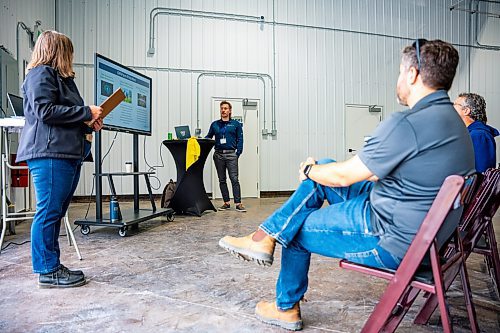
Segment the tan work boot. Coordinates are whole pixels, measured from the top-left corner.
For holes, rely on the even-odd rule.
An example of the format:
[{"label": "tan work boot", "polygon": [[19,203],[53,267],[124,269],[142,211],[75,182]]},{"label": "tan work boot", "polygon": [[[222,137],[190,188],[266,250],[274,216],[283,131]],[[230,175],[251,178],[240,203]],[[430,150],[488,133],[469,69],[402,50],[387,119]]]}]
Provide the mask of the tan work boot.
[{"label": "tan work boot", "polygon": [[290,330],[294,331],[301,330],[303,326],[303,323],[301,318],[299,302],[296,303],[293,308],[286,310],[279,310],[277,307],[275,302],[271,302],[261,301],[256,306],[255,313],[258,318],[262,321],[266,323],[274,325]]},{"label": "tan work boot", "polygon": [[271,266],[273,262],[273,255],[276,243],[275,239],[267,235],[262,240],[257,242],[251,239],[255,232],[245,237],[239,237],[225,236],[219,241],[219,245],[234,256],[245,261],[255,261],[257,264],[265,266]]}]

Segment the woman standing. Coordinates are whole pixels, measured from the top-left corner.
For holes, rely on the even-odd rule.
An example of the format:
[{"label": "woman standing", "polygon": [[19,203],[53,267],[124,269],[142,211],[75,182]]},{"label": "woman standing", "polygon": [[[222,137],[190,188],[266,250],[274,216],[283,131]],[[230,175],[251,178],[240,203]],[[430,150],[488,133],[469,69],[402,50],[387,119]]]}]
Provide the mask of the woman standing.
[{"label": "woman standing", "polygon": [[72,67],[73,57],[73,46],[69,37],[55,31],[45,31],[39,37],[35,45],[28,68],[29,71],[22,86],[26,122],[22,132],[16,161],[26,161],[33,179],[37,201],[36,210],[31,229],[32,257],[33,272],[40,274],[38,284],[40,288],[64,288],[84,285],[86,281],[83,272],[70,270],[60,263],[60,252],[58,240],[61,222],[66,212],[79,180],[82,161],[85,153],[85,134],[102,129],[101,108],[93,105],[85,106],[74,81],[75,74]]}]

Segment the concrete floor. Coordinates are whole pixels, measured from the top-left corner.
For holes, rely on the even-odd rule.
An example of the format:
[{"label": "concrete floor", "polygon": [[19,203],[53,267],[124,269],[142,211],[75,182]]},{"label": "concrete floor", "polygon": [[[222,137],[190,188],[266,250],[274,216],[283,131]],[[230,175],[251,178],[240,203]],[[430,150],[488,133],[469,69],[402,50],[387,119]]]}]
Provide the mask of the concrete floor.
[{"label": "concrete floor", "polygon": [[[244,235],[254,230],[260,222],[283,202],[284,198],[244,200],[249,212],[239,213],[234,211],[206,213],[202,218],[177,216],[172,223],[160,218],[140,224],[139,230],[124,238],[118,235],[117,229],[93,227],[89,235],[83,237],[78,228],[75,233],[83,258],[79,262],[73,247],[69,247],[66,237],[60,237],[62,263],[69,267],[83,269],[89,282],[84,287],[62,290],[36,288],[37,276],[31,273],[30,244],[11,245],[0,254],[0,332],[278,332],[283,330],[259,322],[254,316],[254,306],[260,299],[274,299],[274,288],[280,265],[280,246],[277,247],[275,263],[271,268],[262,268],[252,263],[241,262],[230,256],[217,245],[219,239],[226,234]],[[314,255],[311,266],[309,291],[305,294],[308,301],[301,304],[305,332],[359,332],[384,289],[386,282],[338,268],[338,260]],[[500,300],[493,295],[489,277],[485,274],[482,258],[474,254],[468,261],[478,319],[482,332],[500,332]],[[448,294],[455,332],[468,332],[469,328],[463,300],[458,287],[453,286]],[[398,332],[441,332],[439,314],[435,313],[430,326],[413,325],[412,320],[416,312],[414,306],[401,325]],[[16,235],[6,237],[4,245],[10,242],[22,242],[29,239],[29,222],[23,222],[16,226]],[[83,217],[87,208],[86,204],[72,204],[69,215],[72,220]],[[495,219],[498,240],[500,238],[500,214]]]}]

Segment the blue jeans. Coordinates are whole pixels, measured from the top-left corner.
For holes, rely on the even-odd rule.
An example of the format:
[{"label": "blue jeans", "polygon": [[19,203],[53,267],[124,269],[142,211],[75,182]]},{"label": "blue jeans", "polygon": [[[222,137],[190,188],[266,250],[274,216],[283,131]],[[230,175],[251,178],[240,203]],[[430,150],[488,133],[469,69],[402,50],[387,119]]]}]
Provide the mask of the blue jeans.
[{"label": "blue jeans", "polygon": [[68,208],[74,192],[77,186],[80,176],[81,164],[81,160],[70,159],[42,158],[32,159],[27,161],[33,180],[37,200],[36,209],[31,229],[32,258],[33,272],[41,274],[51,273],[57,270],[60,264],[60,252],[58,239],[61,225],[61,220],[64,216]]},{"label": "blue jeans", "polygon": [[[281,309],[289,309],[302,298],[308,288],[308,274],[311,252],[330,257],[347,259],[354,262],[374,267],[397,269],[401,260],[378,246],[379,237],[372,233],[370,218],[371,212],[369,196],[374,183],[366,181],[360,182],[347,187],[329,187],[318,184],[310,180],[305,180],[299,186],[292,196],[276,211],[260,225],[261,229],[274,238],[283,246],[280,272],[276,287],[276,298],[277,306]],[[323,159],[317,164],[326,164],[334,161],[330,159]],[[325,207],[321,208],[325,200],[330,204]]]}]

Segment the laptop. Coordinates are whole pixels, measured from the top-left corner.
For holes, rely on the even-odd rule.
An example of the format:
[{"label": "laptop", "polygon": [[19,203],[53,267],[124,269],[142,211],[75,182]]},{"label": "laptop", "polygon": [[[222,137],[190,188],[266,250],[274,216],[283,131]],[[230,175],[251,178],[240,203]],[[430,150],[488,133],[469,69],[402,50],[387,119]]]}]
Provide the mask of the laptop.
[{"label": "laptop", "polygon": [[7,93],[7,97],[9,102],[11,113],[11,114],[7,115],[13,118],[24,118],[24,114],[23,99],[22,97],[9,93]]},{"label": "laptop", "polygon": [[188,139],[191,137],[190,130],[188,125],[182,125],[184,126],[179,126],[175,127],[175,131],[176,133],[177,139]]}]

